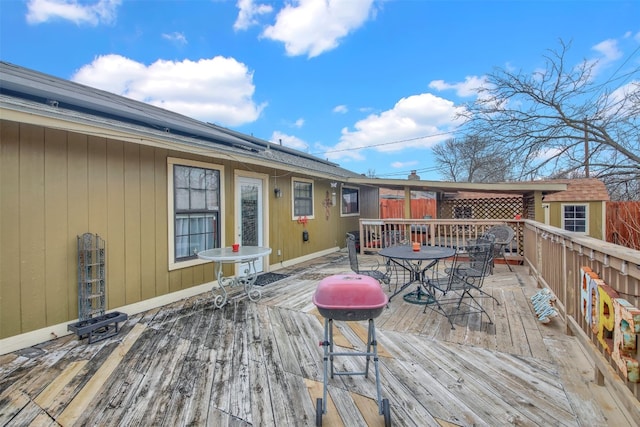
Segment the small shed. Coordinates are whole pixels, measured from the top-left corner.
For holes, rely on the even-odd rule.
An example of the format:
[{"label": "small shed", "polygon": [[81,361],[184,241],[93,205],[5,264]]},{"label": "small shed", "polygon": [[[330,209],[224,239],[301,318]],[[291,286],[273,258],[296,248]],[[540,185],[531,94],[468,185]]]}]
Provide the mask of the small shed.
[{"label": "small shed", "polygon": [[606,235],[606,204],[610,199],[605,185],[601,180],[594,178],[585,178],[581,179],[568,179],[556,180],[552,182],[567,183],[567,190],[551,194],[544,195],[542,199],[542,206],[544,210],[543,223],[567,230],[585,234],[592,237],[604,240]]}]

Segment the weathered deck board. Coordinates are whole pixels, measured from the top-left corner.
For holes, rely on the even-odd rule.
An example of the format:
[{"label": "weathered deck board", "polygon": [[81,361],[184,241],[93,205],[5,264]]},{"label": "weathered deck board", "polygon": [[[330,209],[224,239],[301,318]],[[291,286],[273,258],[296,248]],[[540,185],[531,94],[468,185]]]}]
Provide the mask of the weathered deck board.
[{"label": "weathered deck board", "polygon": [[[330,274],[350,273],[345,256],[337,254],[290,269],[291,277],[263,288],[263,299],[257,303],[249,302],[239,289],[231,289],[230,304],[215,310],[210,292],[129,318],[118,336],[90,345],[68,336],[0,358],[0,425],[173,425],[259,426],[315,425],[316,399],[323,394],[323,348],[318,345],[324,334],[324,321],[310,301],[318,281]],[[536,290],[517,266],[514,274],[500,267],[485,282],[485,290],[498,298],[499,305],[489,298],[480,299],[494,323],[477,314],[456,317],[454,330],[441,313],[406,303],[399,294],[375,321],[379,352],[382,397],[390,400],[393,425],[406,426],[588,425],[635,426],[635,420],[614,402],[607,388],[596,385],[585,355],[574,339],[563,334],[560,326],[538,324],[527,299]],[[325,425],[346,426],[384,425],[378,406],[373,361],[367,376],[346,375],[328,379],[328,412],[323,418]],[[336,351],[365,351],[367,322],[334,322]],[[365,357],[335,356],[336,371],[359,371],[365,368]]]}]

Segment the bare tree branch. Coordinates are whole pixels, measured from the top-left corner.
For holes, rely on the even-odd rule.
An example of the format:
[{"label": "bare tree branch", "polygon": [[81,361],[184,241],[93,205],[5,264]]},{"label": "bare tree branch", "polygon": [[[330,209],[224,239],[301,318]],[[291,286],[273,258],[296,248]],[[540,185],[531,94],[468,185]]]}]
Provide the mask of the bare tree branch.
[{"label": "bare tree branch", "polygon": [[[597,84],[595,77],[597,62],[584,61],[576,67],[569,67],[565,61],[570,46],[561,41],[559,50],[546,52],[544,70],[529,74],[500,69],[487,76],[487,85],[480,89],[477,101],[467,106],[464,114],[467,121],[466,134],[478,136],[491,141],[493,146],[502,146],[516,179],[528,179],[578,171],[589,163],[591,176],[609,177],[608,185],[615,186],[618,181],[638,180],[640,176],[640,67],[629,70],[615,80],[621,84],[614,92],[607,88],[614,80],[613,76],[604,84]],[[588,142],[588,155],[585,160],[585,135]],[[626,194],[640,201],[640,194]]]},{"label": "bare tree branch", "polygon": [[472,136],[460,140],[450,139],[434,147],[433,151],[441,173],[449,180],[456,182],[498,182],[510,180],[509,172],[511,169],[509,156],[488,139]]}]

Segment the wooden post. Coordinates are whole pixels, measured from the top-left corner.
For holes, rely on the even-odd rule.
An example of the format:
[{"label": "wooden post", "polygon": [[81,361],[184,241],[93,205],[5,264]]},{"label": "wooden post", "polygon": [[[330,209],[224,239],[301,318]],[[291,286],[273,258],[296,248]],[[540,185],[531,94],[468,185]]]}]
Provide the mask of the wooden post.
[{"label": "wooden post", "polygon": [[585,156],[584,160],[585,178],[589,178],[590,173],[589,172],[589,146],[588,141],[587,122],[587,118],[584,118],[584,142]]}]

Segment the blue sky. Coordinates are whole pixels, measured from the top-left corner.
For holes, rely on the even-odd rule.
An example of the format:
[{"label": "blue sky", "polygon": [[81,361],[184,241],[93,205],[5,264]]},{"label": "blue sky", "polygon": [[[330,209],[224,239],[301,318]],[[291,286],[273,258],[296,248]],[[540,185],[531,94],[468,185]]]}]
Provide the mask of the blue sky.
[{"label": "blue sky", "polygon": [[472,101],[486,74],[497,68],[533,72],[543,67],[545,51],[560,48],[559,39],[572,43],[570,61],[598,60],[603,81],[625,63],[640,63],[640,0],[577,1],[549,0],[544,1],[318,0],[284,1],[226,0],[0,0],[0,59],[15,64],[127,96],[203,120],[330,159],[351,170],[387,178],[403,178],[413,169],[424,179],[441,179],[434,167],[430,146],[454,136],[459,125],[454,116],[463,103]]}]

